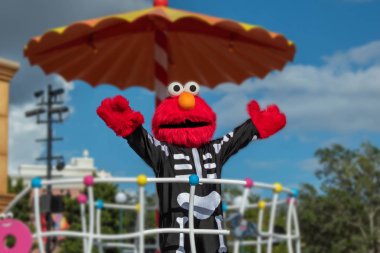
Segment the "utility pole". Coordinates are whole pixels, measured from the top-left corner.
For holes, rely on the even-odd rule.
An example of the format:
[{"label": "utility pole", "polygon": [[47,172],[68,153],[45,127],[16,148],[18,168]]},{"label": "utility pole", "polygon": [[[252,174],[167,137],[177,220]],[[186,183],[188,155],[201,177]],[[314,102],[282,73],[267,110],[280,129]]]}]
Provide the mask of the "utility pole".
[{"label": "utility pole", "polygon": [[[63,114],[70,110],[65,106],[62,106],[63,102],[61,96],[65,90],[61,88],[53,90],[52,85],[48,85],[47,92],[43,90],[35,92],[34,95],[37,99],[40,99],[36,109],[25,112],[26,117],[37,116],[37,124],[47,124],[47,135],[46,139],[38,139],[37,142],[46,142],[46,157],[37,158],[38,161],[46,161],[47,169],[46,177],[48,181],[52,178],[53,160],[56,160],[56,169],[61,170],[65,167],[64,161],[62,156],[53,156],[53,141],[60,141],[64,138],[53,137],[53,123],[63,123]],[[48,184],[47,188],[46,207],[46,216],[47,232],[52,228],[51,204],[52,194],[52,186]],[[46,246],[46,253],[52,253],[52,238],[48,236]],[[46,113],[45,119],[41,119],[41,115]]]}]

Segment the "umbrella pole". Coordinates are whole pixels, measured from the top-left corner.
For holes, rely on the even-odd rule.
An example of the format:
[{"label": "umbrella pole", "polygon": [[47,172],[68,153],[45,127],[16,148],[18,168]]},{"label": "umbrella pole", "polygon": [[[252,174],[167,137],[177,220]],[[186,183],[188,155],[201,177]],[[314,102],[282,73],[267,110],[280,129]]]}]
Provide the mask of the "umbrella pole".
[{"label": "umbrella pole", "polygon": [[157,30],[155,33],[154,57],[154,83],[156,96],[155,100],[156,104],[156,108],[167,96],[167,87],[169,79],[168,72],[169,63],[168,58],[168,41],[167,36],[165,32],[161,30]]},{"label": "umbrella pole", "polygon": [[[168,59],[168,40],[165,32],[161,30],[155,30],[154,59],[154,80],[155,94],[156,94],[155,98],[155,102],[156,108],[167,96],[167,88],[169,79],[168,74],[168,68],[169,64]],[[158,228],[160,223],[159,217],[159,207],[156,210],[156,223]],[[157,233],[156,240],[156,245],[159,245],[159,236]],[[156,252],[161,252],[157,247]]]}]

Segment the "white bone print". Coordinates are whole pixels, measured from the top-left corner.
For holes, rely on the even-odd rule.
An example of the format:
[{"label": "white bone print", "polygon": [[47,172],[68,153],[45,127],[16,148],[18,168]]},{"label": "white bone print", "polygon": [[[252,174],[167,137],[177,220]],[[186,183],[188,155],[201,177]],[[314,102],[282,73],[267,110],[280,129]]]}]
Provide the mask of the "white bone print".
[{"label": "white bone print", "polygon": [[[219,205],[221,201],[221,197],[219,193],[215,191],[212,191],[209,195],[205,196],[199,196],[195,195],[194,198],[194,216],[198,219],[203,220],[208,218],[213,214],[215,210]],[[184,193],[180,193],[177,197],[177,202],[183,209],[188,210],[189,210],[189,202],[190,194],[186,192],[182,192]]]},{"label": "white bone print", "polygon": [[228,142],[230,139],[231,138],[233,137],[233,132],[230,132],[230,133],[224,136],[223,137],[221,142],[219,143],[217,143],[213,144],[214,149],[216,154],[218,154],[220,151],[223,144],[224,143]]},{"label": "white bone print", "polygon": [[190,157],[183,154],[174,154],[173,158],[176,160],[180,160],[183,159],[189,161],[190,161]]},{"label": "white bone print", "polygon": [[204,177],[202,175],[202,169],[200,161],[199,153],[197,149],[196,148],[192,148],[192,152],[194,160],[194,162],[196,170],[196,174],[197,174],[199,178],[200,178]]},{"label": "white bone print", "polygon": [[210,179],[216,179],[217,178],[217,174],[215,173],[211,173],[213,174],[207,174],[207,178]]},{"label": "white bone print", "polygon": [[207,153],[203,155],[203,160],[212,159],[212,157],[211,153]]},{"label": "white bone print", "polygon": [[216,168],[216,163],[205,163],[204,166],[205,169],[212,169]]},{"label": "white bone print", "polygon": [[[223,235],[219,234],[219,241],[220,245],[219,248],[218,253],[226,253],[227,251],[227,247],[225,245]],[[215,217],[216,223],[217,221],[218,230],[222,230],[223,229],[222,224],[223,219],[222,215],[219,215]]]},{"label": "white bone print", "polygon": [[[184,233],[180,233],[179,238],[179,247],[176,251],[176,253],[185,253],[184,244]],[[188,217],[177,217],[177,219],[176,220],[180,227],[180,229],[183,229],[185,224],[187,223],[188,219]]]},{"label": "white bone print", "polygon": [[190,170],[192,169],[192,165],[190,164],[176,164],[175,166],[174,164],[174,169],[177,170]]},{"label": "white bone print", "polygon": [[164,152],[166,156],[170,156],[169,155],[168,147],[165,145],[161,144],[161,142],[156,139],[149,134],[148,135],[147,134],[148,138],[151,142],[153,144],[157,147],[160,146],[162,151]]}]

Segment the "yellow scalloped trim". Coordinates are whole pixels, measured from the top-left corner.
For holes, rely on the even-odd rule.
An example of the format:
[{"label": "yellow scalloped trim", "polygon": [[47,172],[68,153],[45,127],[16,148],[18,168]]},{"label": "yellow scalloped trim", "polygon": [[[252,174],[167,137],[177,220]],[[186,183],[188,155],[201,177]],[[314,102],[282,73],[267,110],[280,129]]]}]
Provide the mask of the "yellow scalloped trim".
[{"label": "yellow scalloped trim", "polygon": [[[221,18],[216,18],[219,22],[212,22],[213,17],[209,17],[205,15],[201,14],[193,13],[180,10],[163,7],[155,7],[126,13],[107,16],[98,19],[96,23],[90,24],[86,22],[91,20],[76,23],[83,23],[89,25],[90,27],[94,27],[104,20],[111,18],[118,18],[122,19],[131,23],[137,19],[149,13],[158,8],[159,8],[167,14],[167,18],[172,22],[176,22],[178,20],[182,18],[190,17],[197,18],[211,25],[215,25],[224,20]],[[229,21],[237,24],[246,31],[248,31],[257,28],[265,29],[257,25],[252,25],[247,23],[239,22],[234,21],[229,19],[225,19],[225,21]],[[69,27],[74,24],[70,24],[72,25],[54,28],[45,33],[42,36],[52,31],[61,34]],[[290,45],[294,42],[288,41]]]},{"label": "yellow scalloped trim", "polygon": [[[254,29],[258,28],[262,29],[267,32],[270,37],[275,38],[278,34],[280,37],[280,34],[274,33],[269,31],[264,28],[257,25],[252,25],[247,23],[232,21],[234,20],[225,19],[214,17],[208,17],[207,15],[194,13],[181,10],[173,9],[166,7],[154,7],[125,13],[107,16],[102,18],[86,20],[87,21],[80,21],[76,23],[66,26],[58,27],[50,30],[43,34],[32,39],[36,40],[37,42],[41,41],[44,36],[50,32],[54,32],[60,35],[64,33],[66,29],[76,24],[86,24],[92,28],[97,26],[101,22],[110,18],[118,18],[126,21],[131,23],[143,16],[150,13],[154,13],[155,10],[159,9],[165,13],[168,20],[175,23],[179,19],[188,17],[200,19],[210,25],[214,25],[220,22],[227,21],[235,23],[239,25],[243,29],[247,32]],[[284,37],[286,39],[289,46],[293,46],[295,42],[288,40]],[[25,51],[30,41],[24,48]],[[97,22],[89,22],[93,20]],[[216,22],[213,20],[219,20]]]}]

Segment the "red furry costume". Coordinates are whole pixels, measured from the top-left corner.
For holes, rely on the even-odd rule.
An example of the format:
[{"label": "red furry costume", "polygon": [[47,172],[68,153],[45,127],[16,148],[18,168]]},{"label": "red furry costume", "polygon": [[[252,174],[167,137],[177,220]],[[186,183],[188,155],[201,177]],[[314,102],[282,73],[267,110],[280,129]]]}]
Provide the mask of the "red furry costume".
[{"label": "red furry costume", "polygon": [[[163,101],[156,110],[153,117],[152,126],[154,137],[149,134],[142,126],[144,120],[141,114],[132,110],[127,100],[120,96],[110,99],[105,99],[97,110],[98,114],[117,135],[125,138],[138,155],[153,169],[157,177],[168,177],[187,178],[192,174],[196,174],[201,178],[220,178],[223,164],[234,154],[247,145],[253,140],[266,138],[272,135],[284,127],[286,123],[286,116],[281,113],[276,105],[271,105],[262,111],[256,101],[252,101],[248,104],[247,108],[250,119],[220,139],[211,140],[216,127],[216,115],[203,99],[197,96],[199,89],[198,83],[189,82],[184,86],[178,83],[169,84],[168,90],[171,96]],[[160,227],[171,227],[186,228],[188,219],[189,184],[157,184],[160,210]],[[220,185],[204,184],[197,186],[194,204],[195,228],[222,229],[221,190]],[[162,252],[190,252],[188,236],[181,233],[177,234],[160,234],[160,246]],[[197,251],[202,253],[227,252],[225,240],[222,236],[214,235],[196,235],[196,243]]]}]

